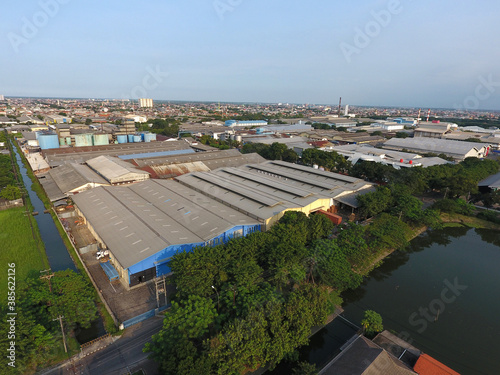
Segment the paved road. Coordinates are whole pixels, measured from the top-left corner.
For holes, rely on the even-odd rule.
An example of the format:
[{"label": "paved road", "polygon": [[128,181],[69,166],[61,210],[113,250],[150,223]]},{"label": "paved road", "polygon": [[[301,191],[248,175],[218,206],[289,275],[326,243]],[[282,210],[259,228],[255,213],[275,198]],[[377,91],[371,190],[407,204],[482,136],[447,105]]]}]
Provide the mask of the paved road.
[{"label": "paved road", "polygon": [[69,364],[45,372],[41,372],[41,375],[67,375],[71,374],[86,375],[122,375],[142,368],[149,375],[157,374],[157,367],[155,363],[147,358],[147,354],[142,352],[145,343],[151,340],[152,335],[158,332],[162,325],[163,319],[160,317],[155,317],[129,328],[118,340],[104,349],[85,357],[80,360],[75,360],[73,365]]}]

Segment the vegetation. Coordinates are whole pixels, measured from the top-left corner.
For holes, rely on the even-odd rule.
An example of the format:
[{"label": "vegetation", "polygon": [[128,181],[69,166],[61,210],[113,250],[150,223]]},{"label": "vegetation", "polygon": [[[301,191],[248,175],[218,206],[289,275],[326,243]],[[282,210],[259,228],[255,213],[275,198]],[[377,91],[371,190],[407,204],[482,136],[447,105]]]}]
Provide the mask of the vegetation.
[{"label": "vegetation", "polygon": [[231,148],[236,148],[241,146],[241,143],[237,141],[233,140],[227,140],[223,141],[221,140],[217,140],[208,135],[204,135],[200,138],[200,142],[206,145],[217,148],[223,150]]},{"label": "vegetation", "polygon": [[383,331],[383,325],[382,318],[379,314],[372,310],[366,310],[364,313],[364,317],[361,323],[362,327],[364,328],[365,332],[368,336],[373,336],[377,333]]},{"label": "vegetation", "polygon": [[[96,309],[93,298],[94,290],[85,282],[84,277],[69,270],[56,272],[51,279],[40,279],[39,272],[32,272],[25,283],[17,286],[15,303],[16,323],[15,341],[16,345],[16,369],[9,368],[10,373],[28,374],[34,373],[36,369],[58,361],[64,358],[61,328],[58,320],[54,320],[60,315],[64,315],[63,326],[66,334],[78,324],[83,327],[88,327],[96,317]],[[3,324],[0,328],[0,349],[5,353],[9,347],[10,343],[8,336],[9,325]],[[74,340],[69,334],[67,338],[71,351],[78,349]],[[0,313],[5,317],[7,312],[3,304]]]},{"label": "vegetation", "polygon": [[[172,374],[202,373],[209,374],[233,374],[255,369],[266,364],[272,368],[286,357],[290,357],[298,347],[307,343],[312,327],[323,324],[326,318],[340,301],[338,295],[342,290],[358,287],[371,264],[389,246],[396,248],[404,247],[412,232],[407,224],[388,214],[377,218],[367,227],[351,223],[337,228],[338,234],[332,239],[332,223],[322,215],[309,215],[294,211],[286,213],[267,233],[257,232],[212,248],[198,248],[190,253],[180,252],[173,257],[169,264],[173,272],[173,281],[177,290],[172,310],[166,316],[163,329],[145,349],[158,362],[163,373]],[[368,241],[376,245],[368,246]]]},{"label": "vegetation", "polygon": [[[0,241],[2,244],[2,250],[0,253],[0,262],[4,265],[15,263],[16,281],[18,283],[24,281],[31,272],[37,273],[41,270],[48,268],[48,262],[44,250],[43,243],[39,237],[33,237],[30,225],[30,218],[26,215],[23,207],[0,211]],[[0,276],[0,301],[3,306],[7,298],[7,272],[3,272]],[[34,219],[32,224],[36,226]]]},{"label": "vegetation", "polygon": [[173,136],[177,137],[179,131],[179,127],[182,122],[174,118],[168,117],[164,119],[149,119],[146,123],[151,124],[151,128],[149,130],[154,133],[161,134],[167,136]]},{"label": "vegetation", "polygon": [[281,160],[294,163],[299,159],[298,154],[293,150],[288,148],[285,144],[275,142],[270,145],[259,143],[249,143],[245,144],[242,148],[242,153],[246,154],[249,153],[257,153],[263,157],[269,160]]}]

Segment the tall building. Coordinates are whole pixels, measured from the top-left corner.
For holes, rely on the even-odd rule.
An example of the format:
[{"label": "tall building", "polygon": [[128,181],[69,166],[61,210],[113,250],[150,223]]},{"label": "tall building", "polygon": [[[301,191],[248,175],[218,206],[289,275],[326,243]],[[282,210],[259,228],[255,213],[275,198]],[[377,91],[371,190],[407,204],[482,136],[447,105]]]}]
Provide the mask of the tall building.
[{"label": "tall building", "polygon": [[144,108],[152,108],[153,106],[153,100],[149,98],[140,98],[139,101],[139,107]]},{"label": "tall building", "polygon": [[4,95],[0,95],[0,101],[4,101],[5,100]]},{"label": "tall building", "polygon": [[344,116],[348,116],[349,112],[349,105],[346,105],[345,108],[344,112]]}]

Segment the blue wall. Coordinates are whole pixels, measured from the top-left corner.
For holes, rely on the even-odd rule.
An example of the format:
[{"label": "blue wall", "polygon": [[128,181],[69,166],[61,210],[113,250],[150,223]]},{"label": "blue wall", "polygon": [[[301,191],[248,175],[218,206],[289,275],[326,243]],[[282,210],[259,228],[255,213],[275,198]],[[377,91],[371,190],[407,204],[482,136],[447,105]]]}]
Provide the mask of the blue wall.
[{"label": "blue wall", "polygon": [[128,268],[129,279],[128,281],[130,285],[130,275],[140,272],[153,267],[156,267],[157,276],[165,275],[171,272],[168,266],[168,262],[172,256],[181,251],[187,252],[192,251],[195,247],[204,246],[215,246],[229,241],[234,238],[243,237],[249,234],[257,231],[261,231],[261,225],[252,225],[248,226],[236,226],[218,236],[213,238],[205,243],[195,243],[170,246],[147,258],[140,262]]}]

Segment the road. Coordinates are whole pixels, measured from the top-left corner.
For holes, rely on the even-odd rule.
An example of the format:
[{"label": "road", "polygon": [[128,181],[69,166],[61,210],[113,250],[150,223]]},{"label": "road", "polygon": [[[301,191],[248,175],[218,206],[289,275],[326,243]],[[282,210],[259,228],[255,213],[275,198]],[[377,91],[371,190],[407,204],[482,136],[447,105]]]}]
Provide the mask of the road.
[{"label": "road", "polygon": [[147,354],[141,351],[147,341],[151,341],[151,337],[160,330],[163,320],[161,317],[155,317],[127,329],[120,339],[107,347],[80,360],[75,360],[73,364],[69,363],[54,369],[47,371],[42,371],[39,375],[99,375],[123,375],[142,368],[147,375],[152,375],[157,374],[157,367],[155,363],[147,358]]}]

